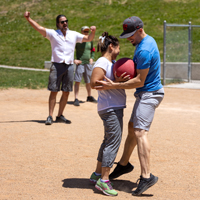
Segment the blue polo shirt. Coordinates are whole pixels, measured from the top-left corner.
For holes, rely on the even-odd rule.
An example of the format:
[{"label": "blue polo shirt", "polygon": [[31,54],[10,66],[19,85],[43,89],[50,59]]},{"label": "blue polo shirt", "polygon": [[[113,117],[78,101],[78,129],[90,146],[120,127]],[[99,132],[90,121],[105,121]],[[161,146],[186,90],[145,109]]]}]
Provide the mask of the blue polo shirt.
[{"label": "blue polo shirt", "polygon": [[143,87],[137,88],[136,89],[136,93],[138,93],[144,91],[155,91],[163,87],[161,83],[160,74],[160,56],[159,51],[157,45],[155,41],[151,36],[147,35],[146,37],[142,39],[142,40],[136,47],[134,54],[133,61],[135,62],[137,70],[138,69],[145,69],[149,68],[149,72],[148,73]]}]

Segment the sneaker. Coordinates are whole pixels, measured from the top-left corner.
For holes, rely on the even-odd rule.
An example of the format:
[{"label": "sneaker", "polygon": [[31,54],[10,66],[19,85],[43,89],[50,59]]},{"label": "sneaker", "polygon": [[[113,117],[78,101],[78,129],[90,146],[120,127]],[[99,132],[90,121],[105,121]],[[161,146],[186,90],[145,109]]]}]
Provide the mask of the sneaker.
[{"label": "sneaker", "polygon": [[86,101],[88,102],[92,102],[97,103],[97,100],[92,96],[88,96]]},{"label": "sneaker", "polygon": [[141,195],[142,193],[152,186],[158,181],[158,177],[154,176],[155,175],[150,174],[150,178],[143,178],[141,175],[139,180],[138,178],[139,182],[140,181],[138,185],[136,190],[132,192],[132,195],[135,196]]},{"label": "sneaker", "polygon": [[99,178],[95,186],[98,190],[102,191],[103,193],[109,196],[116,196],[119,194],[113,189],[110,181],[105,182],[101,182],[100,178]]},{"label": "sneaker", "polygon": [[52,116],[48,116],[46,121],[45,124],[46,125],[51,125],[53,122]]},{"label": "sneaker", "polygon": [[56,117],[56,122],[66,123],[67,124],[71,124],[71,121],[66,119],[62,114],[60,117]]},{"label": "sneaker", "polygon": [[135,167],[128,162],[129,163],[125,166],[120,165],[119,162],[118,162],[116,167],[113,172],[109,175],[109,179],[111,180],[116,178],[124,174],[131,172],[134,168]]},{"label": "sneaker", "polygon": [[90,181],[95,184],[97,183],[95,182],[97,182],[100,177],[101,179],[101,175],[95,175],[95,173],[92,173],[91,178],[90,176]]},{"label": "sneaker", "polygon": [[78,99],[75,99],[74,104],[76,106],[80,106],[79,101]]}]

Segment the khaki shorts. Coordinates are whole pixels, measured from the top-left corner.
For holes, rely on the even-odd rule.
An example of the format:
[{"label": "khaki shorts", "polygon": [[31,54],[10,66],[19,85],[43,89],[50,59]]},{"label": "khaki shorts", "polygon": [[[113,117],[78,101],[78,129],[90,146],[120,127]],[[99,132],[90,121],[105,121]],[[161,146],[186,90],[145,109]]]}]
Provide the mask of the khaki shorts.
[{"label": "khaki shorts", "polygon": [[53,92],[57,92],[61,90],[65,92],[68,92],[73,91],[73,83],[74,69],[73,64],[68,65],[64,63],[52,63],[50,70],[49,81],[48,86],[48,90],[52,91]]}]

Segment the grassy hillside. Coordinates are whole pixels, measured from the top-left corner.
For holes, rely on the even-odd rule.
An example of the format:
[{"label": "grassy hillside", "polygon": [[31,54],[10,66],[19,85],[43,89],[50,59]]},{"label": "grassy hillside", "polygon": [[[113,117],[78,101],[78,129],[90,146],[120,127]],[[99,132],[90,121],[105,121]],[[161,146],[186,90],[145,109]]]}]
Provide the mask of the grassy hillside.
[{"label": "grassy hillside", "polygon": [[[0,7],[0,64],[15,66],[33,67],[38,68],[43,68],[45,60],[50,60],[51,52],[50,42],[33,29],[28,23],[23,16],[24,12],[27,10],[31,12],[31,17],[41,25],[47,28],[55,29],[55,19],[58,14],[65,14],[69,20],[69,29],[80,32],[81,26],[86,25],[90,26],[94,24],[97,28],[94,44],[96,46],[98,38],[104,31],[108,31],[111,35],[119,36],[122,31],[122,24],[123,20],[130,16],[137,15],[143,20],[145,32],[154,37],[158,44],[162,60],[163,44],[163,21],[165,20],[170,23],[188,24],[188,20],[195,24],[200,24],[199,11],[200,4],[199,0],[192,0],[188,1],[184,0],[103,0],[94,1],[90,0],[55,0],[34,0],[30,1],[20,0],[1,0]],[[132,57],[134,49],[130,43],[125,39],[120,39],[121,51],[118,58],[125,57]],[[199,34],[194,34],[193,39],[193,44],[197,46],[193,51],[193,61],[200,61],[198,48],[200,43]],[[96,52],[95,61],[98,57],[100,55]]]}]

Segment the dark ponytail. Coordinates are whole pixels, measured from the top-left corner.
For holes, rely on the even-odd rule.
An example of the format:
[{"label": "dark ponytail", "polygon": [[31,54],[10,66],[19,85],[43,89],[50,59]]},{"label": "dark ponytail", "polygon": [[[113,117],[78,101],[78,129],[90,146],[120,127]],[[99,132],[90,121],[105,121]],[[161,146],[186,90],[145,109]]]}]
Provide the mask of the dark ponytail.
[{"label": "dark ponytail", "polygon": [[107,51],[108,47],[112,42],[113,46],[118,46],[119,44],[119,42],[117,38],[111,35],[108,35],[108,32],[104,32],[100,38],[99,39],[97,46],[97,52],[102,52],[100,53]]}]

